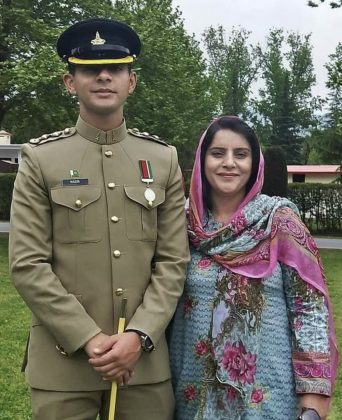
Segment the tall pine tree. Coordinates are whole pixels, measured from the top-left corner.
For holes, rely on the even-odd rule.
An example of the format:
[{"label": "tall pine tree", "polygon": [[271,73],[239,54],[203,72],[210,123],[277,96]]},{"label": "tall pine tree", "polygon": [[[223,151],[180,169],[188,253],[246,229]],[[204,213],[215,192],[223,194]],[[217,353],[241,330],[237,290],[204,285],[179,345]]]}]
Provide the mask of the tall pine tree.
[{"label": "tall pine tree", "polygon": [[[311,89],[315,81],[311,52],[310,36],[301,36],[294,33],[284,34],[283,30],[271,30],[267,40],[266,50],[262,54],[262,76],[266,86],[260,90],[260,99],[255,101],[255,111],[254,118],[259,136],[266,145],[279,146],[285,151],[287,163],[302,163],[302,145],[306,132],[314,121],[313,112],[316,107],[315,100],[312,96]],[[287,50],[283,51],[286,46]]]}]

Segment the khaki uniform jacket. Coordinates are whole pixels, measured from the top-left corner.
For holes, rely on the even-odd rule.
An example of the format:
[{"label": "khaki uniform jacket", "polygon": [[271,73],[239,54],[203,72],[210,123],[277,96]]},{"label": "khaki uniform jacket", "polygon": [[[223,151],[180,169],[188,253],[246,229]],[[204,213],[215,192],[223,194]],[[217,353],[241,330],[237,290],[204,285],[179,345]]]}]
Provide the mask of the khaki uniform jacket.
[{"label": "khaki uniform jacket", "polygon": [[[10,247],[10,266],[13,282],[33,314],[28,347],[27,379],[31,387],[48,390],[79,391],[107,389],[110,385],[88,364],[88,358],[82,347],[88,340],[101,331],[110,335],[117,331],[120,309],[123,296],[128,298],[126,328],[141,330],[150,336],[155,346],[155,352],[143,353],[136,366],[131,385],[161,382],[170,377],[168,352],[164,332],[174,312],[178,299],[182,292],[187,262],[189,258],[185,222],[183,188],[175,149],[144,133],[127,130],[125,123],[112,131],[104,132],[88,125],[79,117],[76,127],[33,140],[22,147],[22,158],[15,184],[11,214]],[[144,195],[147,186],[141,180],[139,160],[150,160],[153,173],[153,181],[150,185],[156,196],[151,207]]]}]

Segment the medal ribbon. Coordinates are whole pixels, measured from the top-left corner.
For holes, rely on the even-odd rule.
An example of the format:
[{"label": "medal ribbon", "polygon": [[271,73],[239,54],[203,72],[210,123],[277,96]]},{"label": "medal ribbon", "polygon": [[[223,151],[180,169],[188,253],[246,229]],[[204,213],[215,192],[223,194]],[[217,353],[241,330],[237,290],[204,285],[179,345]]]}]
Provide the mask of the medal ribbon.
[{"label": "medal ribbon", "polygon": [[151,162],[148,160],[139,160],[139,164],[141,176],[141,180],[144,182],[148,183],[153,182],[153,178]]}]

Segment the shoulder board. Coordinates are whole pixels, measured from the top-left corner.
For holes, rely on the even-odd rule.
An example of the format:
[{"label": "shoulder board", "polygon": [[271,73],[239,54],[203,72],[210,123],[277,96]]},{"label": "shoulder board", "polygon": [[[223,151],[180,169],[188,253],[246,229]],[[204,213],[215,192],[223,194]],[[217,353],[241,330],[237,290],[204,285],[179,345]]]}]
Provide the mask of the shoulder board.
[{"label": "shoulder board", "polygon": [[68,137],[74,134],[76,131],[75,127],[71,128],[65,128],[65,129],[61,131],[57,131],[49,134],[45,134],[38,138],[34,138],[29,140],[29,143],[34,146],[36,146],[49,142]]},{"label": "shoulder board", "polygon": [[161,139],[156,135],[152,135],[146,132],[141,132],[136,128],[132,128],[134,129],[129,129],[127,130],[131,135],[142,138],[154,141],[161,144],[166,145],[164,146],[169,146],[169,144]]}]

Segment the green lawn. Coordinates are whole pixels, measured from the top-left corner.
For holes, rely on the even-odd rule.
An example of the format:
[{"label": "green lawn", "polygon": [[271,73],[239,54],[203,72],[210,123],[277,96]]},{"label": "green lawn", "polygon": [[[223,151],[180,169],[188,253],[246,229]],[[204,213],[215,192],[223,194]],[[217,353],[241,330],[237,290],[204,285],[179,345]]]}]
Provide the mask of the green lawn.
[{"label": "green lawn", "polygon": [[[0,282],[1,286],[0,299],[0,322],[1,328],[0,335],[1,339],[0,346],[0,416],[1,420],[27,420],[31,419],[29,396],[24,380],[24,375],[20,372],[22,357],[25,346],[30,317],[28,311],[11,284],[8,275],[7,240],[7,235],[0,235]],[[328,285],[334,309],[335,322],[340,349],[342,346],[342,280],[341,276],[342,268],[342,251],[323,250],[321,253],[328,280]],[[334,396],[332,410],[328,420],[340,420],[342,411],[342,372],[340,371]]]},{"label": "green lawn", "polygon": [[[341,355],[342,343],[342,279],[341,275],[342,271],[342,250],[321,250],[321,254],[325,270],[330,296],[332,302],[334,315],[338,346]],[[332,409],[328,420],[340,420],[342,415],[342,369],[340,368],[335,390],[334,395]]]},{"label": "green lawn", "polygon": [[1,339],[0,346],[0,418],[3,420],[27,420],[31,419],[30,410],[30,398],[21,371],[21,363],[27,337],[30,316],[26,307],[10,282],[8,274],[7,239],[7,235],[0,235],[0,324],[1,328],[0,335]]}]

